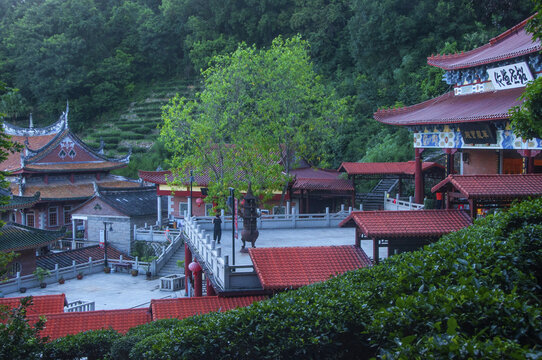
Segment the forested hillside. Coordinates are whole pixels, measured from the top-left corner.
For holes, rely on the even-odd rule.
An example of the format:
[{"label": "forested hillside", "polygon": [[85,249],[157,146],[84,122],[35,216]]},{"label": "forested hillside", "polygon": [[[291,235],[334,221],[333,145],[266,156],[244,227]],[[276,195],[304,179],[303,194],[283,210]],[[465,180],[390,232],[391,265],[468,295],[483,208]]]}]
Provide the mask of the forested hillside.
[{"label": "forested hillside", "polygon": [[334,165],[341,161],[371,160],[376,161],[410,159],[409,137],[398,129],[384,127],[372,120],[372,114],[378,107],[412,104],[444,92],[446,88],[439,70],[426,66],[426,57],[434,53],[452,52],[471,49],[529,16],[533,10],[530,0],[418,0],[290,0],[165,0],[161,1],[139,0],[0,0],[0,81],[20,92],[4,94],[0,99],[0,112],[6,113],[9,121],[27,119],[30,111],[39,125],[48,124],[56,119],[69,99],[71,127],[80,134],[94,124],[113,119],[121,119],[119,115],[152,84],[163,82],[196,82],[213,55],[232,52],[241,41],[264,49],[278,35],[288,38],[298,34],[308,41],[315,68],[329,88],[348,100],[348,110],[353,119],[336,134],[342,145],[334,156]]}]

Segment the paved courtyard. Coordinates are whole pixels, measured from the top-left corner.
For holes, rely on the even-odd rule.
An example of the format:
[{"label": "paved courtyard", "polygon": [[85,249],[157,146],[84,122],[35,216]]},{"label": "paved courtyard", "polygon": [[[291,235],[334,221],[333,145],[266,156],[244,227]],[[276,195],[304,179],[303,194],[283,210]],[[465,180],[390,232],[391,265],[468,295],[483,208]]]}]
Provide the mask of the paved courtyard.
[{"label": "paved courtyard", "polygon": [[[39,287],[28,289],[24,296],[35,295],[65,294],[68,302],[79,300],[95,301],[95,310],[106,310],[148,307],[152,299],[175,298],[184,296],[184,291],[174,292],[159,291],[159,279],[146,280],[145,275],[134,277],[126,273],[97,273],[85,276],[82,280],[73,279],[68,280],[62,285],[57,283],[49,284],[44,290]],[[256,243],[256,247],[326,246],[333,245],[353,245],[355,230],[351,228],[320,228],[318,229],[284,229],[260,230],[260,236]],[[235,245],[237,251],[235,256],[237,265],[251,264],[250,256],[246,253],[240,253],[241,240],[237,239]],[[222,235],[222,255],[230,255],[231,264],[231,232],[225,231]],[[372,258],[372,241],[361,241],[362,249]],[[24,295],[17,292],[4,295],[7,297],[16,297]],[[381,248],[381,257],[386,256]]]}]

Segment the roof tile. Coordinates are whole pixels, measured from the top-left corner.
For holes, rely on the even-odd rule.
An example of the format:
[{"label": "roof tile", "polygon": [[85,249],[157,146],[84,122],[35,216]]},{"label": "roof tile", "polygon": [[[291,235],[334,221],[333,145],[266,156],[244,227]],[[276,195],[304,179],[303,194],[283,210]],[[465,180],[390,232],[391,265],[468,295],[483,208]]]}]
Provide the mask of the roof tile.
[{"label": "roof tile", "polygon": [[487,44],[470,51],[458,54],[432,56],[428,58],[428,64],[448,70],[467,68],[486,64],[521,56],[540,51],[542,48],[539,40],[533,41],[531,34],[526,32],[525,26],[529,18],[524,21],[494,38]]},{"label": "roof tile", "polygon": [[451,186],[456,189],[468,198],[511,198],[535,196],[542,196],[542,174],[488,174],[484,175],[450,175],[432,188],[432,192],[439,192]]},{"label": "roof tile", "polygon": [[208,296],[203,297],[151,300],[151,307],[153,320],[172,318],[184,319],[191,316],[213,312],[219,312],[226,311],[240,307],[245,307],[250,305],[255,302],[267,299],[267,296],[248,296],[230,297]]},{"label": "roof tile", "polygon": [[363,250],[352,245],[346,246],[293,247],[271,248],[250,248],[249,253],[256,271],[264,289],[275,290],[280,290],[288,288],[296,288],[318,282],[326,281],[331,277],[349,271],[369,266],[371,262]]},{"label": "roof tile", "polygon": [[[151,315],[148,308],[142,308],[138,309],[108,310],[81,312],[75,312],[56,314],[44,314],[47,321],[44,329],[40,332],[40,336],[47,337],[52,340],[69,335],[91,330],[109,329],[113,329],[121,333],[126,333],[130,328],[147,323],[151,322]],[[29,323],[34,324],[39,320],[39,315],[29,316]]]},{"label": "roof tile", "polygon": [[471,220],[467,213],[461,210],[413,210],[411,211],[358,211],[351,214],[338,225],[341,227],[358,227],[364,235],[370,238],[382,239],[412,237],[439,237],[445,234],[456,231],[471,225]]},{"label": "roof tile", "polygon": [[490,92],[485,92],[474,94],[454,96],[453,91],[440,96],[412,106],[397,109],[383,110],[379,110],[374,114],[374,118],[378,121],[386,124],[397,125],[417,125],[446,124],[498,120],[508,119],[510,115],[508,111],[512,107],[521,104],[522,100],[518,100],[525,88],[514,88],[512,89]]},{"label": "roof tile", "polygon": [[32,249],[47,245],[52,242],[58,240],[64,236],[64,231],[58,231],[44,230],[13,223],[9,223],[0,228],[0,251],[11,251],[27,249]]},{"label": "roof tile", "polygon": [[[66,302],[65,294],[59,294],[55,295],[46,295],[32,296],[32,302],[34,303],[27,308],[27,315],[35,315],[48,314],[63,313]],[[12,297],[10,298],[0,298],[0,306],[6,306],[11,309],[16,308],[20,305],[20,300],[25,297]]]}]

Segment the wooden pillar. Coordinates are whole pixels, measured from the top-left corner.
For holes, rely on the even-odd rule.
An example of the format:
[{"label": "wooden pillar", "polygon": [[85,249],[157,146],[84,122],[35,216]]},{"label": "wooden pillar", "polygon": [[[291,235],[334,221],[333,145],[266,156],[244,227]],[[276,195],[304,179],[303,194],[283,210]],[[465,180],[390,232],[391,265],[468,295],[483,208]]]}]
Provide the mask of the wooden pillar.
[{"label": "wooden pillar", "polygon": [[469,199],[469,204],[471,219],[474,220],[476,215],[476,212],[475,203],[473,199]]},{"label": "wooden pillar", "polygon": [[310,193],[308,189],[306,192],[307,197],[306,198],[306,207],[305,205],[306,210],[305,213],[310,213],[309,200]]},{"label": "wooden pillar", "polygon": [[424,182],[422,168],[422,159],[421,155],[424,149],[419,148],[415,148],[415,202],[418,204],[423,204],[424,194]]},{"label": "wooden pillar", "polygon": [[[185,275],[185,283],[189,283],[191,276],[191,272],[189,269],[189,265],[192,261],[192,256],[191,251],[187,243],[185,243],[185,261],[184,265]],[[188,295],[188,286],[185,286],[185,295]]]},{"label": "wooden pillar", "polygon": [[203,271],[201,269],[200,271],[194,272],[194,296],[197,297],[201,297],[202,295],[202,275]]},{"label": "wooden pillar", "polygon": [[207,296],[216,296],[216,293],[214,288],[208,276],[206,279]]}]

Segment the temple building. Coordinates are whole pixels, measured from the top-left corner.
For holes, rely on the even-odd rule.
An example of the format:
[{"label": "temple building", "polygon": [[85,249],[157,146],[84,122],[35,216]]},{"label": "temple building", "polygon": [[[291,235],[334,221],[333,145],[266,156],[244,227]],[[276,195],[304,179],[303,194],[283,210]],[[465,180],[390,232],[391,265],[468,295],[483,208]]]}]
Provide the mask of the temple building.
[{"label": "temple building", "polygon": [[[375,119],[385,124],[404,126],[412,131],[416,162],[415,181],[415,202],[421,203],[424,197],[424,188],[421,163],[424,149],[441,149],[446,155],[447,175],[455,173],[462,175],[495,174],[513,174],[542,172],[542,139],[522,139],[514,134],[511,127],[509,109],[521,103],[519,99],[528,82],[539,76],[542,71],[541,45],[539,40],[532,40],[532,35],[524,30],[528,19],[494,38],[487,44],[471,51],[448,55],[436,55],[428,58],[428,64],[446,70],[443,79],[453,90],[436,98],[411,106],[396,109],[380,110],[374,114]],[[454,169],[454,156],[460,156],[459,169]]]},{"label": "temple building", "polygon": [[0,165],[0,170],[8,172],[7,179],[10,183],[11,194],[19,200],[32,199],[39,191],[39,200],[35,201],[29,206],[12,206],[13,212],[10,216],[12,221],[30,227],[42,229],[57,229],[63,227],[71,227],[71,210],[94,195],[94,183],[107,187],[133,187],[139,184],[134,180],[130,180],[109,174],[111,170],[127,166],[130,158],[130,154],[120,159],[110,159],[103,154],[103,142],[97,150],[89,147],[70,130],[68,124],[68,107],[56,123],[44,128],[33,127],[32,117],[28,128],[22,128],[3,122],[3,131],[24,148],[21,152],[9,154],[8,158]]}]

